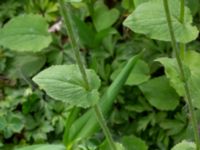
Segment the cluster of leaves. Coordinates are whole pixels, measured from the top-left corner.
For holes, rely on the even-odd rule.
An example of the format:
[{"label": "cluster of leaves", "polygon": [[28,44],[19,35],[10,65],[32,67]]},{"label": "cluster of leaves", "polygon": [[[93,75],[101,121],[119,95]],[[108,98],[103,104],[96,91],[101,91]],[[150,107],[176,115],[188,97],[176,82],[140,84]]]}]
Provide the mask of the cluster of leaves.
[{"label": "cluster of leaves", "polygon": [[[89,78],[90,91],[85,90],[85,86],[77,66],[71,65],[75,62],[65,29],[59,29],[59,32],[48,33],[48,27],[60,19],[57,1],[44,0],[38,1],[27,1],[25,6],[17,2],[8,1],[2,2],[1,12],[7,11],[0,19],[3,26],[0,30],[0,71],[0,136],[2,149],[11,149],[10,146],[49,142],[60,143],[64,130],[65,122],[74,106],[86,108],[108,98],[99,98],[106,91],[110,92],[109,85],[117,80],[120,73],[126,66],[127,60],[144,49],[144,57],[139,59],[136,63],[119,94],[114,100],[114,104],[108,104],[112,107],[109,112],[107,107],[102,109],[110,113],[107,121],[114,138],[122,143],[127,150],[170,149],[177,143],[182,142],[175,146],[172,150],[181,150],[184,146],[195,150],[195,144],[183,140],[193,140],[192,130],[187,107],[184,100],[184,86],[180,76],[176,60],[168,57],[174,55],[169,43],[170,39],[164,9],[160,0],[125,0],[121,2],[115,1],[88,1],[73,3],[70,9],[76,31],[85,65],[89,68],[86,72]],[[177,41],[183,43],[187,43],[194,40],[188,47],[189,51],[181,56],[190,86],[194,106],[199,109],[200,105],[199,78],[200,73],[198,68],[200,61],[199,47],[200,43],[197,39],[200,14],[199,8],[200,4],[198,0],[188,0],[185,9],[185,21],[183,25],[178,19],[180,14],[179,0],[169,0],[169,4],[172,15],[173,24]],[[108,143],[102,141],[104,137],[101,132],[97,130],[93,113],[89,110],[85,117],[88,121],[79,120],[72,125],[68,147],[82,150],[107,149]],[[65,150],[64,146],[58,145],[36,145],[31,148],[40,150],[51,149]],[[197,27],[191,25],[193,17]],[[87,109],[81,109],[80,117]],[[196,113],[200,121],[198,109]],[[77,144],[70,143],[79,140]],[[20,16],[12,18],[15,14]],[[126,19],[127,13],[131,14]],[[79,131],[82,126],[82,132]],[[122,145],[117,143],[118,147]],[[135,32],[130,31],[127,27]]]}]

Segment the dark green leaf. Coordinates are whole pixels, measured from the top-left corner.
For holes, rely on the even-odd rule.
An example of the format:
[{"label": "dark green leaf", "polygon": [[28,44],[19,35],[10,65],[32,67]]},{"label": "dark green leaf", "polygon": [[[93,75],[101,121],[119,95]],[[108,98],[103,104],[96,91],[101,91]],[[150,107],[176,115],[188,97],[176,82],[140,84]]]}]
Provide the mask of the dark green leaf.
[{"label": "dark green leaf", "polygon": [[152,105],[158,109],[163,110],[174,110],[177,106],[179,103],[179,97],[177,93],[175,91],[170,85],[168,80],[166,77],[162,76],[162,77],[155,78],[148,81],[140,85],[139,87],[151,105]]}]

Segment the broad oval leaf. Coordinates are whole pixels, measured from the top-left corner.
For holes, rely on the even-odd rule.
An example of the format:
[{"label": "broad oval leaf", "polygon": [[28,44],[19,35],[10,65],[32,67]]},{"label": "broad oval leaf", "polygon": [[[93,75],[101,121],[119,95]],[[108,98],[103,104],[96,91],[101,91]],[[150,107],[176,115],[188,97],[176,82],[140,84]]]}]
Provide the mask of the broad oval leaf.
[{"label": "broad oval leaf", "polygon": [[169,82],[167,78],[164,76],[160,76],[162,77],[155,78],[148,81],[140,85],[139,87],[143,93],[145,97],[146,97],[150,104],[160,110],[173,110],[178,106],[179,102],[179,97],[175,90],[171,87]]},{"label": "broad oval leaf", "polygon": [[147,150],[148,148],[148,147],[145,142],[141,139],[133,135],[129,136],[125,136],[122,138],[122,142],[126,150]]},{"label": "broad oval leaf", "polygon": [[[151,0],[138,6],[133,13],[128,16],[124,22],[124,25],[131,29],[133,31],[137,33],[145,34],[146,35],[153,39],[165,41],[171,41],[170,35],[167,22],[162,0]],[[184,23],[181,23],[179,19],[180,13],[180,4],[179,0],[168,0],[169,2],[169,7],[171,12],[171,16],[172,22],[173,27],[177,41],[183,43],[187,43],[197,38],[198,34],[198,32],[197,28],[191,25],[192,23],[192,14],[191,16],[190,11],[186,6],[185,9],[185,14]]]},{"label": "broad oval leaf", "polygon": [[29,14],[31,15],[23,15],[16,17],[11,20],[1,29],[0,30],[0,45],[1,45],[7,48],[17,51],[27,51],[36,52],[41,50],[49,45],[52,40],[50,34],[49,32],[48,34],[48,25],[45,20],[41,16],[37,15]]},{"label": "broad oval leaf", "polygon": [[65,146],[56,144],[40,144],[36,145],[28,146],[20,148],[16,148],[13,150],[66,150]]},{"label": "broad oval leaf", "polygon": [[33,81],[37,83],[40,87],[40,88],[45,90],[46,91],[48,95],[57,100],[65,101],[66,102],[72,105],[86,108],[91,106],[92,105],[96,104],[99,98],[98,88],[100,87],[100,80],[99,78],[93,70],[87,69],[86,72],[88,77],[90,89],[88,91],[85,87],[85,83],[84,81],[77,65],[56,65],[58,66],[53,66],[41,72],[33,78]]},{"label": "broad oval leaf", "polygon": [[186,141],[185,140],[180,143],[176,145],[171,149],[173,150],[196,150],[196,146],[195,143]]}]

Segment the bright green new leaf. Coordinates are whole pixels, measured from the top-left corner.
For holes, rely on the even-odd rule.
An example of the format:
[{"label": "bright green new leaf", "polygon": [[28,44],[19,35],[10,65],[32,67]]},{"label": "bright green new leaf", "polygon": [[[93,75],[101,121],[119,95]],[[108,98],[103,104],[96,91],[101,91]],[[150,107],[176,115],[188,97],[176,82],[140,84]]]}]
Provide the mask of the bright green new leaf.
[{"label": "bright green new leaf", "polygon": [[[146,81],[150,78],[150,70],[148,64],[142,60],[138,60],[135,66],[132,70],[125,84],[128,85],[138,85]],[[113,81],[122,69],[123,66],[121,66],[121,67],[113,72],[111,76],[111,78]]]},{"label": "bright green new leaf", "polygon": [[105,6],[106,5],[100,2],[97,2],[96,4],[95,11],[93,16],[95,17],[93,17],[95,28],[96,26],[97,31],[100,31],[106,29],[110,27],[115,23],[119,16],[119,11],[115,8],[114,8],[110,10]]},{"label": "bright green new leaf", "polygon": [[98,88],[100,87],[100,80],[99,78],[93,70],[87,69],[86,73],[88,77],[90,89],[86,89],[84,79],[83,81],[82,76],[77,65],[56,65],[58,66],[53,66],[41,72],[33,78],[33,82],[34,81],[39,85],[41,89],[44,89],[47,93],[48,95],[57,100],[65,101],[66,102],[72,105],[86,108],[92,106],[90,105],[95,105],[99,98]]},{"label": "bright green new leaf", "polygon": [[[124,22],[124,25],[131,29],[133,32],[144,34],[153,39],[165,41],[171,41],[170,35],[167,22],[162,0],[151,0],[151,1],[144,3],[140,4],[135,10],[132,14],[130,14]],[[191,16],[190,11],[186,6],[185,9],[185,14],[184,23],[181,23],[179,19],[180,13],[180,4],[179,0],[168,0],[169,2],[169,6],[171,13],[172,24],[177,41],[183,43],[187,43],[197,38],[198,34],[198,32],[197,28],[191,25],[192,23],[192,14]]]},{"label": "bright green new leaf", "polygon": [[16,148],[13,150],[66,150],[66,149],[63,145],[59,145],[51,144],[52,145],[48,144],[50,145],[46,144],[40,144],[36,145],[28,146],[20,148]]},{"label": "bright green new leaf", "polygon": [[186,141],[182,141],[182,142],[176,145],[171,149],[173,150],[196,150],[196,146],[195,143]]},{"label": "bright green new leaf", "polygon": [[178,106],[179,102],[179,97],[175,90],[171,87],[169,82],[167,78],[163,76],[161,77],[155,78],[148,81],[140,85],[139,87],[143,93],[145,97],[146,97],[150,104],[158,109],[163,110],[173,110]]},{"label": "bright green new leaf", "polygon": [[123,146],[124,146],[126,150],[148,150],[148,147],[145,142],[141,139],[133,135],[129,135],[131,136],[124,136],[122,139]]},{"label": "bright green new leaf", "polygon": [[50,43],[52,39],[51,38],[50,33],[48,33],[48,25],[45,20],[41,16],[32,14],[30,15],[23,15],[16,17],[11,20],[1,29],[0,30],[0,45],[1,45],[7,48],[17,51],[29,51],[34,52],[41,51],[42,49],[47,47]]}]

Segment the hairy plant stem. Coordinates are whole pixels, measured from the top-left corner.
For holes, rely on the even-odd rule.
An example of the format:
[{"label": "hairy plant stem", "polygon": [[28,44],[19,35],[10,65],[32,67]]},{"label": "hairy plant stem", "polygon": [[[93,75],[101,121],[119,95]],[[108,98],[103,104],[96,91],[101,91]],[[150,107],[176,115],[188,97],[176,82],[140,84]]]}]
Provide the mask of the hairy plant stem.
[{"label": "hairy plant stem", "polygon": [[79,69],[84,80],[86,89],[89,89],[89,85],[85,69],[83,64],[81,60],[81,57],[79,51],[79,47],[77,43],[75,32],[74,32],[71,24],[70,21],[71,18],[69,12],[70,14],[69,10],[67,13],[66,10],[67,10],[65,6],[65,4],[63,0],[59,0],[61,14],[63,17],[65,28],[67,29],[68,35],[71,41],[72,48],[74,52],[74,54],[76,58],[77,63],[79,67]]},{"label": "hairy plant stem", "polygon": [[[59,2],[61,14],[63,17],[66,29],[67,29],[68,35],[71,41],[72,48],[74,51],[74,52],[79,69],[85,82],[86,88],[87,89],[89,90],[89,83],[86,72],[85,68],[81,60],[81,58],[79,50],[79,46],[75,38],[76,36],[73,30],[72,25],[70,19],[70,12],[65,6],[64,0],[59,0]],[[110,132],[106,124],[106,122],[102,112],[98,105],[97,104],[93,106],[94,111],[96,115],[96,117],[107,139],[110,146],[111,150],[116,150],[116,148]],[[65,11],[68,10],[67,12]]]},{"label": "hairy plant stem", "polygon": [[187,101],[191,117],[191,118],[193,129],[194,136],[196,144],[196,149],[199,150],[200,147],[199,134],[197,121],[193,106],[192,105],[192,100],[188,83],[186,77],[183,67],[183,64],[180,57],[178,48],[175,37],[173,27],[172,25],[170,12],[168,4],[168,0],[163,0],[164,10],[165,8],[166,17],[168,24],[169,31],[170,33],[172,46],[174,50],[176,55],[176,59],[180,70],[180,74],[182,79],[184,83],[185,94]]},{"label": "hairy plant stem", "polygon": [[95,112],[96,117],[99,123],[100,124],[103,131],[107,139],[110,146],[111,150],[116,150],[116,147],[113,140],[109,130],[106,124],[106,122],[102,112],[99,106],[97,105],[96,104],[93,108]]}]

